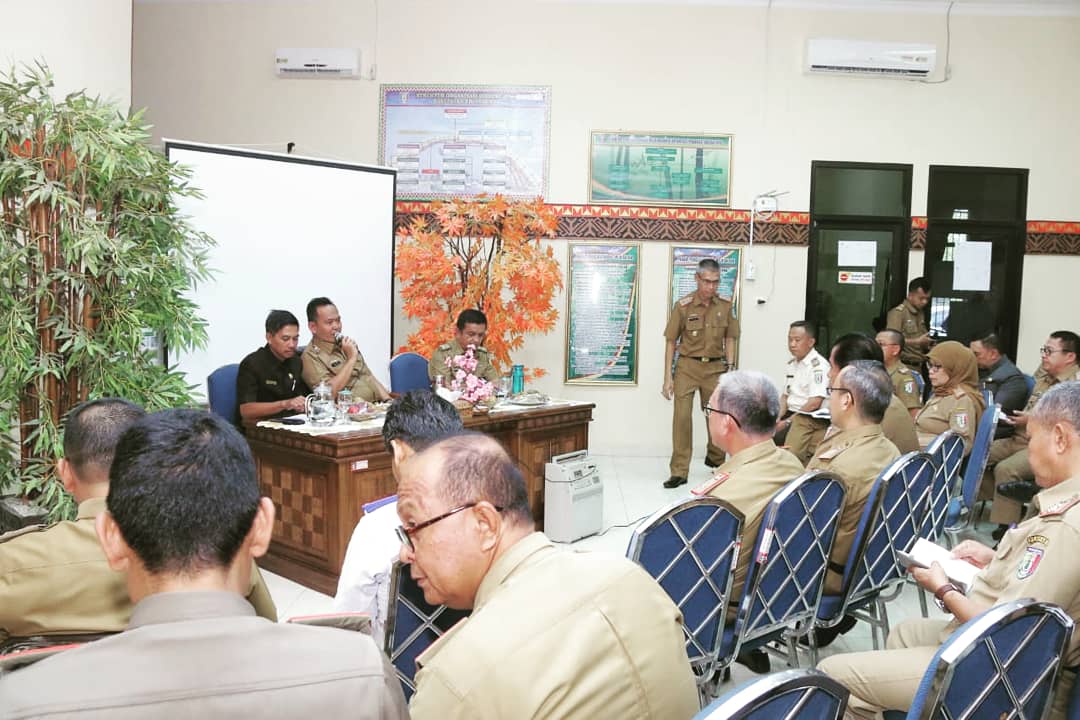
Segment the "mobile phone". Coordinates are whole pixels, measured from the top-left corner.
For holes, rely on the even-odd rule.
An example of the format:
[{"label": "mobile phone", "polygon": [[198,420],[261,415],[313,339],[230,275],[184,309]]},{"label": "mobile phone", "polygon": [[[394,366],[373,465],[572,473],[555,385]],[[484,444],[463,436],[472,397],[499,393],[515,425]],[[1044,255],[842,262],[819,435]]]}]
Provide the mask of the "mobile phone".
[{"label": "mobile phone", "polygon": [[303,419],[299,418],[286,417],[279,420],[280,423],[286,425],[302,425],[306,422]]}]

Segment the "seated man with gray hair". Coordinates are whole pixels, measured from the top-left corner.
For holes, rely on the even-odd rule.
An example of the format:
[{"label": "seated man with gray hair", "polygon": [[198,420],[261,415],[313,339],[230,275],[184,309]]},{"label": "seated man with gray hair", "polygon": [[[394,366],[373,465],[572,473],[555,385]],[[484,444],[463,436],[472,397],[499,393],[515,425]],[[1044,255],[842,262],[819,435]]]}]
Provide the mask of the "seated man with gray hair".
[{"label": "seated man with gray hair", "polygon": [[497,440],[478,434],[465,434],[440,441],[401,465],[398,504],[402,562],[407,562],[428,603],[473,611],[432,645],[417,660],[416,690],[410,708],[413,719],[580,717],[689,718],[699,710],[697,691],[685,648],[681,614],[660,586],[638,565],[609,553],[566,552],[535,530],[522,474]]}]

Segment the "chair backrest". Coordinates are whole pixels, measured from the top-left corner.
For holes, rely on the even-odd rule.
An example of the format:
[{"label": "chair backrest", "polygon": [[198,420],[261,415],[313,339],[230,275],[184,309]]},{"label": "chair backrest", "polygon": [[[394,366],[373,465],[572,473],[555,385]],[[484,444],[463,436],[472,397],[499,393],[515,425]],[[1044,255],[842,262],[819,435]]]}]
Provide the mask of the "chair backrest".
[{"label": "chair backrest", "polygon": [[956,432],[948,430],[935,438],[926,449],[926,453],[930,456],[934,466],[934,474],[930,489],[929,505],[919,537],[934,541],[942,535],[948,513],[950,500],[955,493],[955,487],[963,457],[963,440]]},{"label": "chair backrest", "polygon": [[1074,624],[1071,618],[1058,606],[1025,598],[994,606],[957,629],[936,653],[924,675],[908,713],[908,718],[968,717],[979,718],[1043,718],[1045,710],[1052,698],[1052,690],[1062,666]]},{"label": "chair backrest", "polygon": [[875,595],[903,581],[905,572],[898,560],[897,550],[908,551],[917,539],[929,498],[928,491],[934,468],[930,457],[924,453],[911,452],[904,455],[886,467],[875,481],[860,520],[845,567],[842,593],[845,597],[844,603],[839,606],[841,614],[850,605],[870,596]]},{"label": "chair backrest", "polygon": [[402,393],[417,389],[429,389],[431,384],[428,375],[428,360],[418,353],[412,352],[405,352],[394,356],[390,361],[389,366],[391,385],[391,392]]},{"label": "chair backrest", "polygon": [[968,455],[963,473],[961,492],[964,507],[971,508],[976,503],[976,497],[988,459],[996,424],[997,407],[989,404],[981,417],[978,425],[971,450]]},{"label": "chair backrest", "polygon": [[729,634],[730,640],[723,643],[719,657],[720,664],[725,665],[736,657],[742,643],[775,634],[800,622],[812,622],[818,610],[829,560],[844,505],[845,491],[843,484],[835,475],[824,471],[810,471],[793,480],[776,494],[765,509],[755,545],[752,563],[748,571],[733,633]]},{"label": "chair backrest", "polygon": [[211,411],[235,424],[239,423],[239,411],[237,395],[237,381],[239,364],[227,364],[213,371],[207,378],[207,390],[209,406]]},{"label": "chair backrest", "polygon": [[1030,396],[1033,392],[1036,384],[1035,378],[1032,375],[1024,374],[1023,375],[1027,388],[1028,394],[1028,399]]},{"label": "chair backrest", "polygon": [[695,716],[693,720],[766,720],[785,719],[840,720],[844,715],[849,695],[848,690],[819,670],[813,669],[793,669],[775,673],[751,680],[732,690],[711,703]]},{"label": "chair backrest", "polygon": [[683,614],[687,653],[700,685],[709,680],[716,662],[740,545],[744,516],[727,502],[710,496],[680,500],[657,511],[636,528],[628,544],[627,557],[640,565],[660,584]]},{"label": "chair backrest", "polygon": [[384,649],[394,667],[407,700],[415,690],[416,660],[423,651],[448,630],[468,615],[467,611],[450,609],[445,606],[432,606],[424,600],[423,591],[410,575],[409,565],[395,561],[392,569],[389,593],[389,604]]},{"label": "chair backrest", "polygon": [[920,372],[912,371],[913,376],[917,385],[919,397],[921,398],[924,392],[925,386],[925,381]]}]

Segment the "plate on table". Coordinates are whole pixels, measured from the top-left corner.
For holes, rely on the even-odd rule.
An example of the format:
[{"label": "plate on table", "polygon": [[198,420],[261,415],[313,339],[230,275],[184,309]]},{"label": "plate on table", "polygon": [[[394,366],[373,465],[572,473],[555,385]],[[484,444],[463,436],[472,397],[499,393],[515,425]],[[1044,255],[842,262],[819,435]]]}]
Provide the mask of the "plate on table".
[{"label": "plate on table", "polygon": [[516,395],[507,397],[506,402],[513,405],[532,407],[548,404],[550,398],[543,394],[536,392],[527,392]]}]

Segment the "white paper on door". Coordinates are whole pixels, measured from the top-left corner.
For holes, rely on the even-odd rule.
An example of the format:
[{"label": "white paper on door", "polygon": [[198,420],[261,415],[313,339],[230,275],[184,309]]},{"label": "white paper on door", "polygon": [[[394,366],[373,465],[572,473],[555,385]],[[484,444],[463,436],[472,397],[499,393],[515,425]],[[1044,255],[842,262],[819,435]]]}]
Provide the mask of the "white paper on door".
[{"label": "white paper on door", "polygon": [[838,244],[838,254],[837,267],[876,267],[877,242],[873,241],[848,241],[840,240]]},{"label": "white paper on door", "polygon": [[953,249],[953,291],[990,291],[991,278],[992,242],[957,242]]}]

